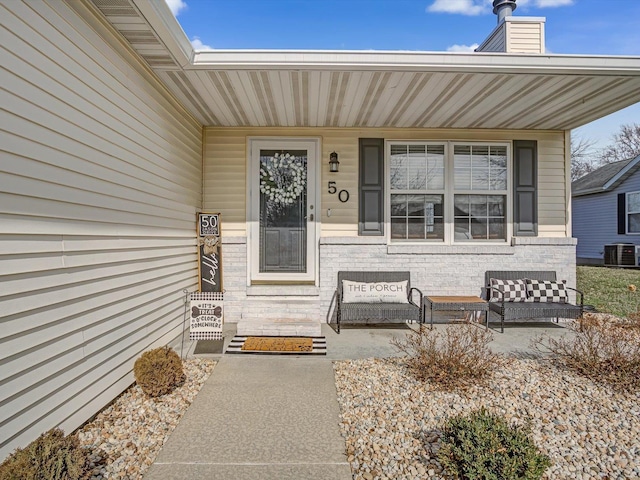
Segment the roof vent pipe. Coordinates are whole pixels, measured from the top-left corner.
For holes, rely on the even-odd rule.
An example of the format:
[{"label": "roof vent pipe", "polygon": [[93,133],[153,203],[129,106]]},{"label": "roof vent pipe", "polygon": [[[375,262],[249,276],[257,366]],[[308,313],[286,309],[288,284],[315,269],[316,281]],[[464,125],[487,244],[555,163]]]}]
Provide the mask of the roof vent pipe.
[{"label": "roof vent pipe", "polygon": [[516,0],[493,0],[493,13],[498,15],[497,21],[499,25],[506,17],[511,16],[513,12],[517,7]]}]

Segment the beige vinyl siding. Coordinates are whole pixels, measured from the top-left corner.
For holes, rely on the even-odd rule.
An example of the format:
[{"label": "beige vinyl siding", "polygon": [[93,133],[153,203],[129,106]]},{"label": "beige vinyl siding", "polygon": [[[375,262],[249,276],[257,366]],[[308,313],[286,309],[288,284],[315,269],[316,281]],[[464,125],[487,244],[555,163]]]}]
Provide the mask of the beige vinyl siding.
[{"label": "beige vinyl siding", "polygon": [[489,38],[476,50],[486,52],[506,52],[506,23],[503,23],[493,31]]},{"label": "beige vinyl siding", "polygon": [[[223,221],[222,231],[224,236],[246,236],[246,155],[247,139],[254,136],[303,137],[321,137],[321,179],[320,184],[322,221],[321,236],[358,236],[358,137],[383,138],[387,140],[446,140],[491,141],[537,140],[539,152],[539,236],[566,237],[568,230],[565,171],[565,135],[560,131],[433,130],[417,129],[393,129],[235,128],[205,128],[204,186],[204,210],[214,212],[221,212]],[[327,190],[328,181],[335,181],[338,191],[345,189],[351,194],[348,203],[341,203],[336,194],[330,195]],[[328,171],[329,153],[335,151],[339,154],[340,172],[332,174]],[[327,216],[327,209],[331,209],[331,217]]]},{"label": "beige vinyl siding", "polygon": [[221,231],[224,236],[246,235],[246,174],[247,160],[245,135],[228,129],[224,135],[216,135],[213,129],[204,129],[204,151],[208,153],[203,166],[203,183],[212,187],[203,191],[203,211],[212,213],[221,212]]},{"label": "beige vinyl siding", "polygon": [[508,47],[506,52],[511,53],[528,53],[537,54],[544,53],[544,38],[543,23],[535,22],[506,22],[507,30],[507,43]]},{"label": "beige vinyl siding", "polygon": [[26,2],[10,0],[0,2],[0,30],[2,36],[0,82],[0,359],[0,459],[55,425],[70,433],[132,383],[132,364],[142,351],[172,341],[180,334],[183,320],[183,290],[197,287],[197,250],[195,244],[195,213],[201,206],[202,128],[157,81],[151,72],[104,21],[81,0]]}]

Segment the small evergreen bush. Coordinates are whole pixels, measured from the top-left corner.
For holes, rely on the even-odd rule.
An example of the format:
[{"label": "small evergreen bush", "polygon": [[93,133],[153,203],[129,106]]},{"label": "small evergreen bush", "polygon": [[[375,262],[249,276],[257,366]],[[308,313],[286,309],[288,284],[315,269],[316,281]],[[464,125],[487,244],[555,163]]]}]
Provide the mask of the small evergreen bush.
[{"label": "small evergreen bush", "polygon": [[397,349],[407,354],[407,364],[409,368],[418,379],[431,382],[436,386],[443,389],[460,389],[485,380],[497,369],[501,367],[505,362],[503,357],[492,352],[489,345],[493,337],[491,332],[471,322],[448,326],[443,333],[421,326],[417,331],[413,330],[402,339],[394,338],[391,342]]},{"label": "small evergreen bush", "polygon": [[529,427],[510,426],[504,418],[489,413],[483,408],[466,416],[462,415],[450,418],[444,427],[441,439],[442,444],[438,454],[438,459],[445,470],[455,479],[476,480],[539,480],[544,472],[551,464],[549,457],[540,453],[531,438]]},{"label": "small evergreen bush", "polygon": [[65,437],[61,429],[53,429],[46,432],[23,449],[16,449],[0,466],[0,480],[73,480],[90,478],[90,452],[80,447],[77,437],[73,435]]},{"label": "small evergreen bush", "polygon": [[155,397],[169,393],[182,383],[184,379],[184,372],[182,362],[180,358],[174,350],[167,346],[145,352],[137,359],[134,365],[134,374],[137,384],[142,388],[143,392],[151,397]]}]

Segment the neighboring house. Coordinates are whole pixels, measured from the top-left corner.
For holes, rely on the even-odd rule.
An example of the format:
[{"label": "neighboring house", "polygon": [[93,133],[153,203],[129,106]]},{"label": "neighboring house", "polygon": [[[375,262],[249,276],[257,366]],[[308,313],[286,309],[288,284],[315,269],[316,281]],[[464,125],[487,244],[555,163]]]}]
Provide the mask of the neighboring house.
[{"label": "neighboring house", "polygon": [[[173,341],[182,333],[184,289],[196,290],[198,271],[195,212],[221,212],[226,322],[290,317],[316,323],[331,319],[338,270],[411,270],[412,284],[431,294],[479,294],[485,269],[557,270],[559,277],[575,283],[575,248],[570,215],[570,130],[640,101],[640,58],[546,54],[542,19],[510,16],[511,0],[496,0],[501,20],[477,53],[296,51],[195,51],[164,2],[143,0],[0,0],[0,86],[0,285],[0,458],[56,424],[71,432],[132,383],[132,363],[143,350]],[[339,172],[328,171],[331,153],[338,154]]]},{"label": "neighboring house", "polygon": [[[633,244],[640,247],[640,156],[633,158],[608,164],[588,174],[572,183],[573,221],[573,236],[578,239],[577,250],[577,262],[581,264],[604,264],[605,245],[622,244]],[[612,263],[610,258],[606,263]]]}]

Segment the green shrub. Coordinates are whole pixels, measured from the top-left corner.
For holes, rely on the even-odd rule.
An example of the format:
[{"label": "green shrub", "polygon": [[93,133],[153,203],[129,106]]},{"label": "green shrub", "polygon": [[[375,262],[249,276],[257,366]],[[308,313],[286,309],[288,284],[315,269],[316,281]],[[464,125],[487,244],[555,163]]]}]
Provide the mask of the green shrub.
[{"label": "green shrub", "polygon": [[89,466],[90,462],[90,452],[80,447],[77,437],[73,435],[65,437],[61,429],[52,429],[42,435],[23,449],[16,449],[0,466],[0,480],[75,480],[89,478],[91,470]]},{"label": "green shrub", "polygon": [[184,374],[182,362],[176,352],[169,347],[165,346],[145,352],[137,359],[134,365],[134,375],[137,383],[146,394],[152,397],[163,395],[171,392],[184,381]]},{"label": "green shrub", "polygon": [[431,381],[438,387],[445,389],[460,389],[489,378],[494,371],[504,364],[503,357],[492,352],[489,345],[493,337],[492,333],[476,324],[469,322],[447,326],[443,333],[422,326],[416,331],[411,331],[402,339],[394,338],[391,342],[397,349],[407,354],[407,365],[418,379]]},{"label": "green shrub", "polygon": [[510,426],[504,418],[489,413],[483,408],[468,415],[452,417],[445,425],[441,439],[441,447],[438,453],[438,459],[446,471],[455,479],[476,480],[536,480],[541,478],[544,472],[551,464],[549,457],[540,453],[531,438],[529,427]]}]

